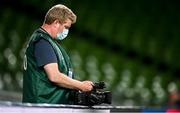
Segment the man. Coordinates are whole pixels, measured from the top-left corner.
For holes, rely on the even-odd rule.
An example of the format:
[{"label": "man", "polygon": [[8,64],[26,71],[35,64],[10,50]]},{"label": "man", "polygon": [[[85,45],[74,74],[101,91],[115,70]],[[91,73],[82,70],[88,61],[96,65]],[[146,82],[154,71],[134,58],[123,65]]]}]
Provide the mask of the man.
[{"label": "man", "polygon": [[73,99],[69,92],[74,89],[79,90],[83,92],[87,92],[92,90],[92,81],[80,81],[73,79],[73,72],[71,63],[68,56],[61,46],[57,42],[57,40],[63,40],[68,34],[69,29],[72,24],[76,22],[76,16],[70,9],[63,5],[59,4],[52,7],[47,13],[45,17],[43,25],[33,33],[29,42],[28,43],[25,54],[24,66],[23,87],[23,102],[36,103],[41,103],[64,104],[73,104]]}]

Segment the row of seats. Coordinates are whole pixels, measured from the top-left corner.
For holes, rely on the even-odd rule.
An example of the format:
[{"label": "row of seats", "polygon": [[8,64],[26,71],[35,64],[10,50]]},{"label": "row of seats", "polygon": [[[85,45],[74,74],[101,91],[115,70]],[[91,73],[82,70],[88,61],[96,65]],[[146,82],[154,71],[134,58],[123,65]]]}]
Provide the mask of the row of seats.
[{"label": "row of seats", "polygon": [[[109,42],[113,43],[113,42],[117,43],[124,48],[136,51],[140,56],[149,56],[153,59],[157,61],[165,62],[166,64],[171,65],[175,67],[180,67],[180,63],[176,63],[177,61],[180,62],[177,58],[179,57],[178,50],[178,46],[177,42],[179,39],[178,30],[175,30],[179,24],[178,20],[175,15],[177,13],[173,7],[169,7],[165,12],[162,12],[161,8],[157,2],[153,1],[147,5],[143,6],[146,3],[140,2],[134,4],[136,5],[131,5],[125,2],[118,2],[118,1],[110,3],[107,0],[106,2],[100,1],[95,4],[93,2],[89,4],[89,1],[80,2],[76,3],[75,0],[73,3],[73,8],[77,14],[78,18],[77,24],[75,26],[79,29],[89,32],[97,36],[101,36]],[[150,5],[155,2],[153,6]],[[171,15],[171,18],[168,17]],[[91,7],[93,4],[93,8]]]}]

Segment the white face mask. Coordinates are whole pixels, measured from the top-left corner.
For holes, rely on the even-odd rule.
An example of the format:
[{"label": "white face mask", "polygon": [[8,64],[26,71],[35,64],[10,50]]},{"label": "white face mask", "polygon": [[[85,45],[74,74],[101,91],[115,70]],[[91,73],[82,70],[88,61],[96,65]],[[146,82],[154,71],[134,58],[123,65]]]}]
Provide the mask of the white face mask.
[{"label": "white face mask", "polygon": [[58,33],[56,37],[57,40],[62,40],[66,38],[68,34],[69,30],[70,29],[64,29],[63,32]]}]

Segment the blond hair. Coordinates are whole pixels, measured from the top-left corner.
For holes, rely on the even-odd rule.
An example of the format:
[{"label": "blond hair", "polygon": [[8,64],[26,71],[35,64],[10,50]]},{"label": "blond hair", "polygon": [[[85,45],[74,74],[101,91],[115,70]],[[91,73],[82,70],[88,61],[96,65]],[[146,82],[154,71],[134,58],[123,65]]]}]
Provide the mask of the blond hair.
[{"label": "blond hair", "polygon": [[70,9],[64,5],[60,4],[58,4],[54,6],[50,9],[48,11],[46,14],[44,21],[45,24],[51,24],[56,20],[58,20],[62,23],[64,23],[65,20],[70,19],[72,22],[72,24],[76,22],[76,18],[77,18],[75,14],[70,10],[72,9]]}]

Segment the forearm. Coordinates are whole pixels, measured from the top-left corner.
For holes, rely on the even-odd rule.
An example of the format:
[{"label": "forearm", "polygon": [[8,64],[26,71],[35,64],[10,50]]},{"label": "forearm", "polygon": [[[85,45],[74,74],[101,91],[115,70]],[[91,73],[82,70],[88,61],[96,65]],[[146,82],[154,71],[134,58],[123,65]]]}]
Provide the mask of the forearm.
[{"label": "forearm", "polygon": [[57,63],[50,63],[52,64],[48,64],[44,66],[45,71],[50,81],[61,87],[64,87],[70,89],[75,89],[80,90],[85,92],[88,91],[92,90],[92,84],[94,84],[90,81],[83,81],[83,82],[73,79],[62,73],[58,70],[58,66]]},{"label": "forearm", "polygon": [[82,82],[71,78],[62,73],[59,73],[55,76],[53,77],[55,77],[53,81],[51,82],[53,82],[57,85],[61,87],[69,88],[70,89],[74,89],[81,90],[82,88],[81,89],[82,83]]}]

